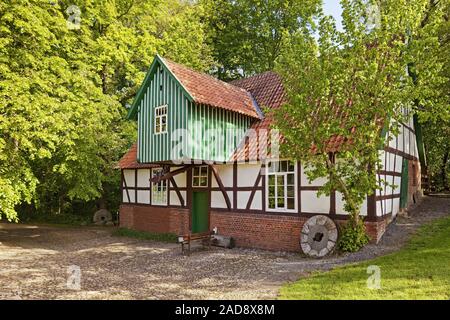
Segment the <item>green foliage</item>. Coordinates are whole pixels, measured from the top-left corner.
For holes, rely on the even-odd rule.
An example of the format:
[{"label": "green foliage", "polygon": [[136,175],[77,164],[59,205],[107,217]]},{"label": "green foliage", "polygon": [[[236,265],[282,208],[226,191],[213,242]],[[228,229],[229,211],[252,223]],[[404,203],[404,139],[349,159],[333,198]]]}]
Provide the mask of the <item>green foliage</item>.
[{"label": "green foliage", "polygon": [[354,252],[358,251],[368,243],[370,239],[366,233],[364,222],[360,220],[355,224],[349,222],[344,226],[340,232],[340,237],[338,243],[338,247],[341,251],[348,252]]},{"label": "green foliage", "polygon": [[155,233],[139,231],[134,230],[125,228],[119,228],[113,232],[114,237],[115,236],[121,236],[134,238],[146,240],[150,240],[162,242],[176,243],[177,241],[177,236],[176,234],[168,233]]},{"label": "green foliage", "polygon": [[[450,299],[450,275],[448,271],[448,261],[450,261],[450,236],[450,217],[446,217],[421,227],[406,247],[395,253],[384,256],[364,262],[336,268],[328,272],[318,272],[305,279],[301,279],[294,283],[284,286],[281,290],[280,299],[351,299],[379,299],[402,300],[439,299],[446,300]],[[367,281],[370,275],[367,268],[374,265],[380,268],[381,289],[376,290],[367,288]]]},{"label": "green foliage", "polygon": [[215,72],[219,78],[227,80],[255,74],[274,69],[275,63],[281,53],[286,39],[300,28],[313,23],[312,17],[321,2],[318,0],[201,0],[206,9],[209,35],[208,40],[214,58],[218,65]]},{"label": "green foliage", "polygon": [[[366,196],[374,193],[378,187],[375,171],[381,167],[378,150],[386,143],[382,128],[388,126],[390,139],[397,134],[400,122],[406,122],[404,108],[413,109],[419,100],[430,116],[442,111],[442,104],[425,103],[422,92],[434,86],[439,87],[442,80],[438,73],[442,70],[442,64],[434,63],[430,58],[426,64],[432,73],[427,74],[422,63],[415,64],[416,80],[406,72],[412,61],[419,60],[427,54],[428,45],[438,46],[432,31],[426,29],[426,16],[432,21],[442,19],[442,4],[438,5],[439,10],[431,10],[428,0],[400,1],[396,0],[374,1],[342,0],[344,31],[338,31],[331,17],[319,13],[317,28],[305,28],[290,37],[276,68],[283,76],[288,94],[288,103],[282,106],[282,111],[277,110],[273,112],[276,126],[285,139],[281,147],[281,154],[286,157],[302,160],[307,166],[305,173],[310,180],[325,176],[329,180],[319,192],[328,194],[334,189],[343,195],[346,210],[350,215],[354,226],[359,224],[359,210]],[[370,5],[377,5],[376,25],[371,26]],[[354,234],[349,231],[349,239],[360,234],[360,229]],[[332,143],[337,137],[340,142],[339,147]]]},{"label": "green foliage", "polygon": [[[27,202],[30,208],[23,209],[47,213],[61,213],[69,210],[74,200],[83,200],[90,206],[90,202],[97,199],[114,210],[118,203],[120,174],[115,167],[119,159],[136,138],[136,124],[123,120],[126,113],[124,106],[130,102],[136,92],[156,52],[201,70],[207,69],[211,60],[204,42],[205,33],[201,19],[203,10],[201,6],[180,0],[133,0],[99,1],[81,0],[75,1],[20,0],[0,2],[0,219],[17,220],[16,207]],[[81,11],[79,29],[70,29],[67,21],[72,14],[66,11],[70,5],[77,5]]]},{"label": "green foliage", "polygon": [[20,221],[26,223],[43,223],[47,224],[70,225],[83,226],[87,225],[92,224],[92,215],[89,211],[89,214],[82,214],[84,215],[76,214],[56,214],[52,213],[48,214],[40,213],[32,216],[28,216],[20,215],[19,216]]}]

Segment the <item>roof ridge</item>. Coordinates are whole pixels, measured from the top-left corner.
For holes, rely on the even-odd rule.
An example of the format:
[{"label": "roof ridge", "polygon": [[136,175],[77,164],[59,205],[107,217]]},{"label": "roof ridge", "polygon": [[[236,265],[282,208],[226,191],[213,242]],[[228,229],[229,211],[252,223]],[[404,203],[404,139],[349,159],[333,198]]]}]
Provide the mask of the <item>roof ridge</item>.
[{"label": "roof ridge", "polygon": [[192,72],[194,72],[201,76],[207,77],[214,81],[215,81],[223,85],[229,86],[233,88],[235,88],[244,92],[249,93],[249,91],[245,89],[235,85],[234,86],[231,82],[233,81],[227,82],[219,79],[208,73],[201,72],[193,69],[187,66],[174,61],[168,58],[160,57],[163,60],[176,65],[182,68],[187,69]]}]

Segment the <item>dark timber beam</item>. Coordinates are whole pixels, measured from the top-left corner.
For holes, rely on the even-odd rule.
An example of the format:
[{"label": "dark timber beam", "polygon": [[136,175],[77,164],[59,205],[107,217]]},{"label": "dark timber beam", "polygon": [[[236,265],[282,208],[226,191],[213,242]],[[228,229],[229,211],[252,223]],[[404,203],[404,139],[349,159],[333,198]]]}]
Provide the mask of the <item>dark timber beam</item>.
[{"label": "dark timber beam", "polygon": [[161,176],[157,176],[150,178],[150,182],[155,183],[159,183],[160,181],[169,179],[174,177],[174,176],[184,172],[190,168],[192,167],[192,165],[188,165],[181,168],[167,173]]},{"label": "dark timber beam", "polygon": [[219,175],[218,174],[217,170],[214,166],[210,165],[209,166],[215,178],[222,193],[226,203],[228,210],[231,210],[231,203],[227,193]]},{"label": "dark timber beam", "polygon": [[181,206],[184,207],[184,200],[178,187],[176,183],[174,178],[172,177],[171,176],[170,181],[172,184],[179,199]]},{"label": "dark timber beam", "polygon": [[246,210],[250,210],[251,209],[251,205],[253,201],[255,194],[258,189],[258,187],[262,177],[261,172],[261,168],[258,174],[257,178],[255,182],[252,190],[248,201],[247,203]]}]

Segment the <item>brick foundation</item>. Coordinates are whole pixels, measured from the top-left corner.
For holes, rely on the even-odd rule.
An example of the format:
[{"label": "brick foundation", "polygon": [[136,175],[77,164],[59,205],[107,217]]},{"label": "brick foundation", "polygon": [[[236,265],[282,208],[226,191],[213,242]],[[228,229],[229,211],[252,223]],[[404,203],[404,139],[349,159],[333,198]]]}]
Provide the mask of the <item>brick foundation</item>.
[{"label": "brick foundation", "polygon": [[120,226],[141,231],[164,233],[172,233],[179,234],[188,232],[189,228],[189,209],[160,207],[153,207],[142,205],[120,205]]},{"label": "brick foundation", "polygon": [[[210,228],[218,227],[218,233],[233,237],[237,247],[257,248],[269,250],[297,252],[301,251],[299,243],[301,230],[308,217],[289,216],[247,213],[238,213],[212,210],[210,217]],[[189,209],[130,205],[121,205],[120,210],[120,226],[141,231],[182,234],[189,231]],[[378,242],[385,231],[389,221],[385,220],[365,222],[367,232],[373,242]],[[341,227],[347,220],[334,220]]]}]

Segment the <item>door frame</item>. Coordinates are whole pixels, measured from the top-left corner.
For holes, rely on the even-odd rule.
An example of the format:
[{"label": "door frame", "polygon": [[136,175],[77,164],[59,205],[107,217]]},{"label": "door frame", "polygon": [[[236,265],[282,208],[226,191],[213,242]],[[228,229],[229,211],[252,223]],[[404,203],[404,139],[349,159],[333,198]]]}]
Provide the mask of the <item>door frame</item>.
[{"label": "door frame", "polygon": [[[187,203],[189,211],[189,231],[192,232],[193,204],[193,192],[207,192],[208,212],[208,231],[211,227],[211,181],[212,175],[211,170],[208,166],[208,178],[207,187],[192,187],[192,176],[193,172],[192,167],[187,170]],[[206,165],[204,164],[200,164],[199,166]]]}]

